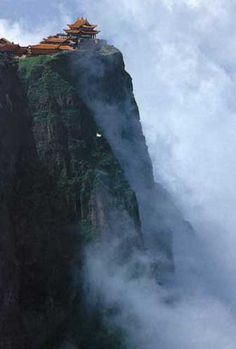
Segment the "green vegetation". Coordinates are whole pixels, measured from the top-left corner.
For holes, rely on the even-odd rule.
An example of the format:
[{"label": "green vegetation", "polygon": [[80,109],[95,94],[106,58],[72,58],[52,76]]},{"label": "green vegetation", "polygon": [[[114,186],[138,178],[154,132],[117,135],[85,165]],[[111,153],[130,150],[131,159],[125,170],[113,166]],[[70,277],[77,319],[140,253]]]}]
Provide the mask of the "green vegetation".
[{"label": "green vegetation", "polygon": [[48,56],[45,55],[41,56],[31,57],[19,60],[19,69],[22,74],[22,77],[23,75],[26,81],[28,79],[32,76],[36,69],[39,70],[41,69],[42,70],[47,63],[54,60],[55,59],[54,56]]}]

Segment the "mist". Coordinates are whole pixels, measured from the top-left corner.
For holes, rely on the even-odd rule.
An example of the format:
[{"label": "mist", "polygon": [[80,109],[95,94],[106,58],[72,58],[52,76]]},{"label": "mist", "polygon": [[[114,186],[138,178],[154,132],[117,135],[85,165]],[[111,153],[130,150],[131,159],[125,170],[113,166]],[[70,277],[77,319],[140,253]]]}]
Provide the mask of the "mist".
[{"label": "mist", "polygon": [[[144,5],[140,0],[126,2],[122,0],[110,6],[109,1],[85,2],[84,7],[91,16],[93,21],[100,24],[103,36],[120,48],[124,55],[127,69],[133,78],[135,94],[139,106],[143,127],[154,166],[155,179],[170,192],[185,218],[193,226],[195,233],[194,238],[177,230],[174,235],[174,255],[176,267],[174,297],[177,301],[171,306],[162,301],[163,291],[153,284],[152,280],[144,276],[137,281],[129,280],[125,270],[120,270],[118,265],[112,273],[107,269],[109,255],[104,257],[101,253],[88,253],[87,279],[95,295],[99,293],[108,305],[119,303],[121,311],[118,323],[127,331],[132,347],[145,348],[236,348],[235,329],[236,317],[235,274],[236,270],[235,251],[236,242],[234,209],[236,202],[236,189],[235,184],[236,166],[235,157],[236,153],[235,134],[236,127],[235,82],[235,46],[236,30],[234,23],[236,4],[230,1],[179,1],[177,5],[174,1],[146,1]],[[102,279],[101,285],[96,275],[100,275]]]}]

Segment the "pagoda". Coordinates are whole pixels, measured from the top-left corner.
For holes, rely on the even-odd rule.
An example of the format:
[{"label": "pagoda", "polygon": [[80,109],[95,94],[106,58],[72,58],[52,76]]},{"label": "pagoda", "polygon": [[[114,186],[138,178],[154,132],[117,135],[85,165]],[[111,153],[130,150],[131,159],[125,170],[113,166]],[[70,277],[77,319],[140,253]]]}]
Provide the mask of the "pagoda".
[{"label": "pagoda", "polygon": [[96,30],[97,25],[93,25],[89,23],[87,19],[85,19],[82,17],[83,18],[78,18],[76,22],[68,25],[69,29],[65,29],[64,31],[66,32],[69,37],[77,41],[78,42],[82,39],[94,39],[99,32],[99,31]]}]

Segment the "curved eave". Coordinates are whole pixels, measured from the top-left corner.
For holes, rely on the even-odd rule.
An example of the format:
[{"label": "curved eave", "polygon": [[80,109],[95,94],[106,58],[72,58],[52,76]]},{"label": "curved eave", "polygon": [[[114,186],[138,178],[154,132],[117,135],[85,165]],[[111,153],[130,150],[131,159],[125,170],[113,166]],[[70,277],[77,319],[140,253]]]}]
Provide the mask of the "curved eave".
[{"label": "curved eave", "polygon": [[79,26],[69,26],[70,29],[74,30],[78,30],[82,28],[94,29],[98,26],[96,25],[81,25]]},{"label": "curved eave", "polygon": [[81,31],[79,34],[91,36],[89,35],[96,35],[100,32],[98,31],[97,31],[91,32],[92,31],[89,32],[85,31]]},{"label": "curved eave", "polygon": [[82,18],[78,18],[74,23],[70,24],[67,25],[70,27],[78,27],[82,25],[91,25],[86,18],[80,17]]},{"label": "curved eave", "polygon": [[74,35],[78,35],[86,33],[88,35],[95,35],[99,33],[101,31],[97,31],[87,30],[89,31],[84,30],[80,29],[82,30],[75,30],[77,31],[69,30],[69,29],[64,31],[68,34]]}]

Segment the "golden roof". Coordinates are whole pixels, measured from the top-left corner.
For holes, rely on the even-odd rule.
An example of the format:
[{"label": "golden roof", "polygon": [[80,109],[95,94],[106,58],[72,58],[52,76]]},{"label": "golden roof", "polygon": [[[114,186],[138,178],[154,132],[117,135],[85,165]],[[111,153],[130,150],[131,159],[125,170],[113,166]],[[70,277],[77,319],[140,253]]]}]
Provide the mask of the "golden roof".
[{"label": "golden roof", "polygon": [[7,53],[12,53],[18,55],[22,55],[27,53],[27,48],[23,47],[20,47],[20,45],[11,44],[7,44],[5,45],[0,45],[0,52]]},{"label": "golden roof", "polygon": [[60,44],[58,43],[62,44],[68,42],[68,38],[61,38],[54,36],[56,37],[49,37],[45,39],[40,43],[44,44],[43,43],[47,44],[45,43]]},{"label": "golden roof", "polygon": [[69,29],[78,29],[82,27],[93,28],[97,27],[95,26],[97,25],[93,25],[89,23],[87,19],[85,19],[82,17],[83,18],[78,18],[75,23],[71,24],[69,24],[67,25],[71,28]]},{"label": "golden roof", "polygon": [[62,45],[58,48],[61,50],[67,51],[71,51],[75,49],[74,48],[68,45]]},{"label": "golden roof", "polygon": [[31,48],[35,48],[46,49],[57,49],[61,46],[60,45],[50,44],[45,44],[47,43],[44,44],[32,45]]},{"label": "golden roof", "polygon": [[69,24],[67,25],[71,28],[79,28],[84,25],[90,25],[88,21],[82,17],[83,18],[78,18],[73,24]]}]

